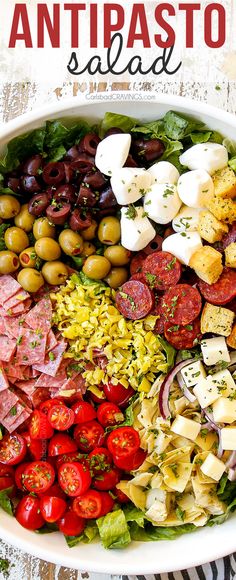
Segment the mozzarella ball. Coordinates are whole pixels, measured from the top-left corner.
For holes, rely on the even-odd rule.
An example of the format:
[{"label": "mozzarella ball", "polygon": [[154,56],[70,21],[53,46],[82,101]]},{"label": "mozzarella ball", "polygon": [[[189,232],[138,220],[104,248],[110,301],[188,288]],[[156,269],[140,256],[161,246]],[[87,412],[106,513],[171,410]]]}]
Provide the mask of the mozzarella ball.
[{"label": "mozzarella ball", "polygon": [[114,171],[112,175],[111,182],[112,189],[119,205],[127,205],[135,202],[141,198],[147,191],[151,184],[152,178],[150,174],[144,169],[138,168],[134,168],[124,167]]},{"label": "mozzarella ball", "polygon": [[140,207],[133,207],[131,212],[129,208],[123,207],[121,210],[121,245],[127,249],[131,251],[139,251],[146,247],[151,241],[155,237],[156,233],[151,223],[145,215],[143,207],[139,206]]},{"label": "mozzarella ball", "polygon": [[131,142],[131,138],[130,134],[122,133],[118,134],[113,134],[107,137],[100,142],[97,147],[95,159],[95,165],[103,174],[111,176],[114,170],[123,167],[125,163],[129,153]]},{"label": "mozzarella ball", "polygon": [[204,200],[210,195],[214,194],[214,186],[213,181],[211,177],[205,170],[201,169],[198,169],[187,172],[180,177],[178,181],[177,188],[179,196],[183,203],[190,207],[197,208],[204,207]]},{"label": "mozzarella ball", "polygon": [[194,208],[183,205],[178,213],[172,222],[172,227],[174,231],[178,233],[188,231],[186,232],[194,231],[198,231],[199,215],[203,208]]},{"label": "mozzarella ball", "polygon": [[162,246],[162,250],[169,252],[175,256],[181,263],[185,265],[189,265],[190,260],[194,253],[202,247],[202,244],[200,236],[197,232],[183,232],[174,234],[166,238],[163,242]]},{"label": "mozzarella ball", "polygon": [[179,173],[176,167],[171,163],[167,161],[160,161],[151,166],[148,170],[148,171],[151,175],[153,179],[154,183],[168,183],[176,185],[179,178]]},{"label": "mozzarella ball", "polygon": [[203,169],[211,175],[218,170],[222,169],[227,166],[228,160],[228,153],[226,147],[220,144],[208,142],[194,145],[181,155],[179,159],[181,164],[187,167],[192,170],[197,169]]},{"label": "mozzarella ball", "polygon": [[175,185],[167,183],[163,184],[153,184],[144,198],[144,209],[150,219],[160,224],[166,224],[170,222],[177,214],[181,206],[181,201],[178,195],[177,189]]}]

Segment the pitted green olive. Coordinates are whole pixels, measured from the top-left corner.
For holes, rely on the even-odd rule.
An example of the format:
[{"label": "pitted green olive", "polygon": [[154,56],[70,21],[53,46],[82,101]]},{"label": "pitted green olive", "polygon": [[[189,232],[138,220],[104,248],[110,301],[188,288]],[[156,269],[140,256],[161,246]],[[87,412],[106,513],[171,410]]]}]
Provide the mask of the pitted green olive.
[{"label": "pitted green olive", "polygon": [[45,237],[55,238],[56,234],[56,229],[54,225],[51,225],[46,217],[41,217],[36,220],[35,221],[33,227],[33,234],[36,240]]},{"label": "pitted green olive", "polygon": [[83,239],[80,234],[74,231],[69,229],[65,229],[60,233],[59,238],[59,243],[64,253],[70,256],[76,256],[80,255],[83,251]]},{"label": "pitted green olive", "polygon": [[5,220],[14,218],[20,211],[21,207],[19,201],[14,197],[10,195],[0,195],[0,218],[4,219]]},{"label": "pitted green olive", "polygon": [[28,208],[28,204],[24,204],[23,206],[22,204],[20,211],[14,220],[15,225],[23,230],[28,233],[32,230],[35,219],[35,217],[29,213]]},{"label": "pitted green olive", "polygon": [[104,252],[104,256],[111,262],[112,266],[123,266],[129,263],[130,259],[130,251],[120,245],[115,245],[113,246],[109,246]]},{"label": "pitted green olive", "polygon": [[9,250],[15,252],[16,254],[20,254],[28,245],[29,247],[29,240],[27,234],[20,228],[13,226],[8,228],[5,232],[4,238],[5,242],[6,245]]},{"label": "pitted green olive", "polygon": [[109,261],[103,256],[97,255],[95,254],[88,257],[85,262],[82,269],[84,273],[85,274],[89,277],[95,280],[97,280],[105,278],[108,274],[111,268],[111,265]]},{"label": "pitted green olive", "polygon": [[18,256],[13,252],[6,250],[2,250],[4,251],[0,251],[0,274],[9,274],[14,272],[18,269],[19,265],[20,265]]},{"label": "pitted green olive", "polygon": [[113,216],[105,216],[101,221],[98,228],[98,237],[100,241],[104,244],[109,245],[113,245],[118,243],[120,239],[121,235],[121,231],[119,219]]},{"label": "pitted green olive", "polygon": [[45,237],[37,240],[35,244],[35,249],[37,256],[39,256],[42,260],[47,261],[59,260],[61,253],[61,249],[57,241],[49,237]]},{"label": "pitted green olive", "polygon": [[128,280],[128,274],[127,270],[123,267],[115,267],[110,270],[110,271],[108,275],[106,276],[105,280],[111,288],[116,289],[118,288]]},{"label": "pitted green olive", "polygon": [[38,258],[37,257],[34,247],[29,247],[24,250],[23,250],[19,256],[20,263],[22,267],[35,268],[37,261]]},{"label": "pitted green olive", "polygon": [[43,266],[42,269],[42,273],[44,278],[47,283],[53,285],[57,285],[64,284],[66,280],[68,277],[68,270],[66,266],[63,262],[59,261],[54,261],[50,262],[46,262]]},{"label": "pitted green olive", "polygon": [[32,268],[23,268],[19,273],[17,277],[17,280],[24,290],[31,293],[37,292],[43,285],[44,284],[44,280],[42,274],[38,271]]},{"label": "pitted green olive", "polygon": [[95,220],[92,220],[92,222],[90,226],[82,231],[81,230],[81,234],[83,238],[83,239],[88,241],[94,239],[95,237],[98,224],[97,223]]}]

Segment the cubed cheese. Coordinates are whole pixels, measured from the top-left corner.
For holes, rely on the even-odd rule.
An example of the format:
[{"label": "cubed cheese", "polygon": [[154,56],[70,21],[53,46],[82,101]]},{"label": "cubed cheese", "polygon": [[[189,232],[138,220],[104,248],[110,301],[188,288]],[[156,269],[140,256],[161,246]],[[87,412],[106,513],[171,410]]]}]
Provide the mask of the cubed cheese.
[{"label": "cubed cheese", "polygon": [[208,209],[204,211],[200,212],[198,227],[198,231],[202,238],[210,243],[214,243],[222,240],[223,235],[228,232],[228,226],[224,223],[216,218]]},{"label": "cubed cheese", "polygon": [[220,306],[216,306],[209,303],[206,303],[204,306],[201,317],[201,330],[202,334],[207,333],[213,333],[228,337],[230,335],[235,315],[232,311],[226,308]]},{"label": "cubed cheese", "polygon": [[219,278],[223,270],[222,258],[222,254],[214,248],[210,246],[205,245],[201,249],[194,253],[190,261],[190,267],[194,269],[199,278],[209,284],[215,283]]},{"label": "cubed cheese", "polygon": [[180,262],[188,266],[194,253],[202,247],[201,238],[197,232],[183,232],[171,235],[164,239],[162,246],[162,250],[169,252],[175,256]]},{"label": "cubed cheese", "polygon": [[156,232],[151,223],[144,213],[143,207],[135,207],[131,206],[127,208],[123,207],[121,210],[121,244],[127,249],[131,251],[139,251],[146,247],[149,243],[155,236]]},{"label": "cubed cheese", "polygon": [[236,450],[236,427],[230,426],[232,427],[225,427],[221,429],[221,441],[223,450]]},{"label": "cubed cheese", "polygon": [[204,363],[208,366],[214,365],[221,361],[230,362],[230,357],[225,338],[223,337],[213,337],[215,338],[205,339],[201,341],[201,350],[203,355],[203,359]]},{"label": "cubed cheese", "polygon": [[183,205],[176,216],[172,221],[172,227],[176,233],[180,232],[197,231],[198,229],[199,216],[202,211],[202,208],[194,208]]},{"label": "cubed cheese", "polygon": [[127,205],[135,202],[144,196],[152,182],[152,177],[145,169],[139,168],[127,167],[123,167],[114,171],[111,178],[111,183],[112,189],[119,205]]},{"label": "cubed cheese", "polygon": [[208,142],[206,143],[196,144],[188,149],[181,155],[179,159],[181,164],[187,167],[192,170],[197,169],[203,169],[211,175],[217,171],[227,166],[228,162],[228,153],[226,147],[222,145],[217,143]]},{"label": "cubed cheese", "polygon": [[207,476],[215,480],[215,481],[219,481],[223,474],[225,470],[225,466],[224,462],[217,458],[214,454],[210,453],[209,453],[200,468],[203,473]]},{"label": "cubed cheese", "polygon": [[113,134],[101,140],[97,147],[95,159],[95,165],[100,171],[106,175],[111,176],[114,170],[123,167],[125,163],[128,156],[131,143],[131,135],[127,133],[122,133],[118,134]]},{"label": "cubed cheese", "polygon": [[184,380],[187,387],[191,387],[196,385],[199,382],[206,377],[206,372],[203,365],[201,361],[195,361],[182,369],[181,374]]},{"label": "cubed cheese", "polygon": [[166,224],[170,222],[177,214],[181,206],[181,202],[177,192],[177,189],[175,185],[166,183],[164,184],[156,183],[151,186],[146,194],[144,198],[144,209],[147,215],[155,222],[161,224]]},{"label": "cubed cheese", "polygon": [[225,250],[225,264],[227,267],[236,268],[236,243],[234,242],[233,242],[227,246]]},{"label": "cubed cheese", "polygon": [[218,423],[233,423],[236,419],[236,401],[225,397],[220,397],[213,405],[213,413],[214,421]]},{"label": "cubed cheese", "polygon": [[178,181],[179,177],[179,173],[176,167],[171,163],[167,161],[160,161],[151,166],[148,170],[148,171],[152,177],[154,183],[160,183],[164,184],[168,183],[176,185]]},{"label": "cubed cheese", "polygon": [[195,208],[200,208],[204,207],[204,202],[206,194],[212,195],[214,192],[214,187],[212,179],[208,173],[203,169],[196,169],[196,170],[184,173],[180,177],[178,181],[177,188],[179,196],[183,203],[190,207]]},{"label": "cubed cheese", "polygon": [[202,379],[193,389],[193,391],[199,403],[202,408],[206,408],[207,407],[217,400],[220,396],[220,392],[218,391],[217,384],[213,383],[210,375],[206,379]]},{"label": "cubed cheese", "polygon": [[217,388],[219,392],[223,397],[234,396],[234,395],[236,391],[236,384],[229,370],[225,369],[211,375],[212,381],[213,383],[217,385]]},{"label": "cubed cheese", "polygon": [[201,424],[197,422],[179,415],[177,415],[171,426],[171,431],[175,433],[193,441],[195,441],[199,433],[201,428]]}]

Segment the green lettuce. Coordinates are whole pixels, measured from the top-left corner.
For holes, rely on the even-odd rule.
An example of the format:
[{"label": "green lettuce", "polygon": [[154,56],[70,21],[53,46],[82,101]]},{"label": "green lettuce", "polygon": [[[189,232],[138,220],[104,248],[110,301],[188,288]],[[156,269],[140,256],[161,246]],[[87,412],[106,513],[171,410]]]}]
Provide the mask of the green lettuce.
[{"label": "green lettuce", "polygon": [[144,528],[141,528],[136,522],[132,522],[129,528],[130,530],[131,539],[142,542],[150,541],[173,540],[184,534],[192,532],[198,529],[192,524],[186,524],[174,527],[156,527],[151,524],[147,524]]},{"label": "green lettuce", "polygon": [[198,131],[204,127],[204,125],[202,122],[187,116],[181,115],[172,111],[168,111],[163,118],[163,122],[166,136],[173,140],[181,140],[195,131]]},{"label": "green lettuce", "polygon": [[11,488],[7,488],[0,491],[0,506],[4,511],[10,515],[13,515],[12,504],[10,499],[9,496],[12,492],[13,491],[13,487],[9,487]]},{"label": "green lettuce", "polygon": [[117,510],[109,513],[105,516],[98,519],[97,524],[99,533],[103,546],[108,549],[115,548],[124,548],[131,542],[131,538],[127,522],[124,513],[121,509]]},{"label": "green lettuce", "polygon": [[83,533],[78,536],[64,536],[67,544],[70,548],[74,547],[80,543],[82,542],[84,543],[88,543],[92,542],[94,538],[98,535],[98,531],[97,526],[95,521],[90,521],[87,525],[83,532]]},{"label": "green lettuce", "polygon": [[8,143],[7,152],[4,158],[0,163],[0,172],[4,174],[4,173],[9,172],[16,168],[24,159],[38,153],[43,153],[44,149],[44,143],[46,131],[46,127],[42,127],[33,131],[17,137],[13,139]]},{"label": "green lettuce", "polygon": [[128,116],[117,114],[118,113],[106,112],[101,124],[100,129],[100,135],[103,137],[106,132],[110,129],[114,127],[120,128],[121,129],[125,132],[130,132],[133,128],[137,122],[134,118]]},{"label": "green lettuce", "polygon": [[167,360],[168,370],[170,370],[174,365],[176,350],[166,341],[159,335],[158,334],[158,339],[162,347],[165,352]]}]

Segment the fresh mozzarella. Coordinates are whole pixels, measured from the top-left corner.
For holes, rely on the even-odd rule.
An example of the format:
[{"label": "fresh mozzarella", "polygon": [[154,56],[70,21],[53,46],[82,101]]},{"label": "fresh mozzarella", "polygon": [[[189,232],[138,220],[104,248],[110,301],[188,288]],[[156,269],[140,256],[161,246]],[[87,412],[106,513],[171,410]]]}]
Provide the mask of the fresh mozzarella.
[{"label": "fresh mozzarella", "polygon": [[192,170],[199,169],[203,169],[211,175],[218,170],[223,169],[228,163],[228,153],[226,147],[220,144],[208,142],[194,145],[181,155],[179,159],[181,164],[187,167]]},{"label": "fresh mozzarella", "polygon": [[225,338],[223,337],[213,337],[215,338],[206,339],[202,340],[201,345],[201,349],[204,363],[208,366],[214,365],[221,361],[230,362],[230,357]]},{"label": "fresh mozzarella", "polygon": [[217,386],[218,389],[222,396],[225,397],[234,396],[236,393],[236,384],[229,370],[225,369],[211,375],[212,379]]},{"label": "fresh mozzarella", "polygon": [[187,387],[191,387],[196,385],[201,379],[205,379],[206,375],[206,372],[203,365],[201,361],[197,361],[192,363],[191,363],[180,371],[183,378]]},{"label": "fresh mozzarella", "polygon": [[199,215],[203,208],[194,208],[183,205],[178,213],[172,222],[172,227],[175,232],[198,231]]},{"label": "fresh mozzarella", "polygon": [[149,220],[145,215],[143,207],[131,207],[132,208],[123,207],[121,210],[121,242],[122,246],[131,251],[139,251],[146,247],[155,236],[156,234],[155,230]]},{"label": "fresh mozzarella", "polygon": [[96,152],[95,161],[96,166],[103,174],[111,176],[114,170],[123,167],[125,163],[129,153],[131,142],[131,138],[130,134],[123,133],[121,134],[114,134],[109,136],[105,138],[98,144]]},{"label": "fresh mozzarella", "polygon": [[219,398],[221,394],[219,390],[218,389],[217,384],[214,383],[211,376],[208,376],[208,377],[199,381],[193,389],[193,391],[200,405],[203,409],[207,407],[213,403]]},{"label": "fresh mozzarella", "polygon": [[221,429],[221,439],[222,449],[225,450],[236,450],[236,427],[226,427]]},{"label": "fresh mozzarella", "polygon": [[213,405],[213,417],[215,422],[222,423],[233,423],[236,419],[236,401],[225,397],[220,397]]},{"label": "fresh mozzarella", "polygon": [[119,205],[127,205],[135,202],[145,195],[152,182],[152,178],[150,174],[144,169],[138,168],[134,168],[124,167],[114,171],[112,175],[111,182],[112,189]]},{"label": "fresh mozzarella", "polygon": [[210,195],[214,193],[214,186],[213,181],[210,175],[203,169],[195,169],[195,170],[187,172],[180,177],[178,181],[177,188],[179,196],[183,203],[190,207],[195,208],[202,208],[204,205],[204,201],[206,194]]},{"label": "fresh mozzarella", "polygon": [[181,436],[191,440],[194,441],[197,437],[199,433],[201,428],[201,424],[197,422],[179,415],[177,415],[171,426],[171,431]]},{"label": "fresh mozzarella", "polygon": [[150,187],[148,192],[144,198],[144,209],[150,219],[160,224],[166,224],[170,222],[177,214],[181,206],[181,202],[177,192],[177,189],[175,185],[167,183],[163,184],[154,184]]},{"label": "fresh mozzarella", "polygon": [[176,167],[171,163],[167,161],[160,161],[151,166],[148,170],[148,171],[151,175],[153,179],[154,183],[163,183],[161,184],[169,183],[175,185],[177,184],[179,177],[179,173]]},{"label": "fresh mozzarella", "polygon": [[213,453],[209,453],[203,463],[200,467],[201,471],[207,476],[210,477],[216,481],[219,481],[223,474],[225,470],[225,463],[216,457]]},{"label": "fresh mozzarella", "polygon": [[188,265],[190,261],[193,254],[202,247],[202,244],[200,236],[197,232],[183,232],[181,233],[177,233],[167,237],[162,244],[162,250],[169,252],[175,256],[182,264]]}]

